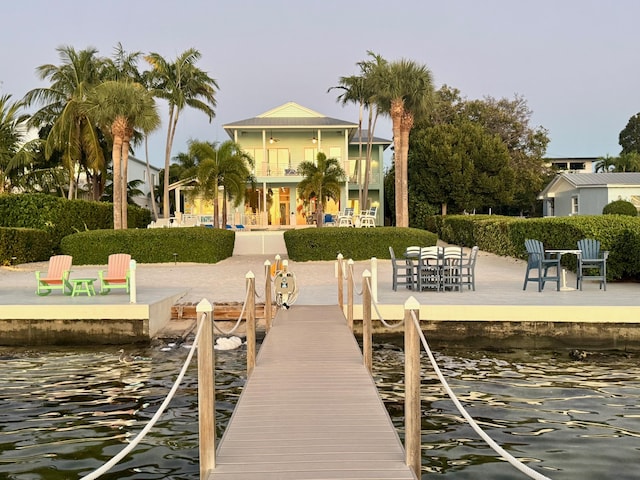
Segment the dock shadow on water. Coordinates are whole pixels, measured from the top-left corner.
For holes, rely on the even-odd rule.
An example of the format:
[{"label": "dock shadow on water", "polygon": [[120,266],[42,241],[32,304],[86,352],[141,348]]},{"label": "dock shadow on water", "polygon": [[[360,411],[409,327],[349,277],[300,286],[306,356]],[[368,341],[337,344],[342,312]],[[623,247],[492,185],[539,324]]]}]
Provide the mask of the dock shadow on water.
[{"label": "dock shadow on water", "polygon": [[[514,351],[506,352],[439,350],[435,355],[443,372],[462,403],[491,437],[515,456],[553,480],[614,478],[637,479],[640,433],[640,364],[638,355],[616,352],[583,355],[580,361],[572,359],[567,352]],[[140,350],[128,346],[126,358],[120,358],[119,347],[26,349],[0,348],[0,474],[0,478],[15,480],[74,480],[93,471],[114,456],[146,425],[163,401],[189,352],[185,345],[151,347]],[[425,355],[422,361],[423,457],[422,462],[423,478],[490,479],[525,478],[497,456],[470,428],[443,391]],[[101,479],[176,479],[195,480],[199,478],[196,356],[169,408],[139,446]],[[403,435],[403,355],[398,338],[381,338],[374,346],[374,376],[382,398],[402,439]],[[227,425],[246,379],[246,348],[216,352],[216,423],[218,439]]]}]

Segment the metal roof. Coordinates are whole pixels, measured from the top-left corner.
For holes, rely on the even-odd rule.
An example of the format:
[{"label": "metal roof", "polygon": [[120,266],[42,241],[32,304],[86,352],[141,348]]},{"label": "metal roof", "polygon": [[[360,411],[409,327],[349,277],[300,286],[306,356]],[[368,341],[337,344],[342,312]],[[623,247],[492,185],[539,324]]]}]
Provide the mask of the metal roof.
[{"label": "metal roof", "polygon": [[561,177],[576,187],[598,187],[610,185],[640,185],[640,173],[630,172],[622,172],[618,173],[580,173],[574,174],[566,173],[562,173]]}]

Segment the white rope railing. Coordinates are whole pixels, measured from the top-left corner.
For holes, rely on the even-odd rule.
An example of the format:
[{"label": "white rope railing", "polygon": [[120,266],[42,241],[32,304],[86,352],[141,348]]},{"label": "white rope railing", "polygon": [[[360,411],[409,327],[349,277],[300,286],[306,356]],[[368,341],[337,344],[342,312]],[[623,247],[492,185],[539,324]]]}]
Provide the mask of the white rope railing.
[{"label": "white rope railing", "polygon": [[476,422],[470,414],[466,410],[457,398],[455,394],[448,384],[437,363],[426,340],[414,311],[410,311],[414,326],[419,335],[423,347],[429,358],[435,372],[446,392],[453,402],[459,411],[478,435],[500,456],[518,470],[531,478],[538,480],[550,480],[550,478],[534,470],[521,462],[495,442]]},{"label": "white rope railing", "polygon": [[86,476],[82,476],[80,480],[92,480],[98,478],[107,472],[118,463],[141,442],[146,435],[159,419],[174,396],[184,376],[196,350],[202,327],[206,322],[202,321],[198,329],[191,348],[183,366],[170,391],[158,410],[147,424],[129,444],[110,460],[104,464],[99,468]]},{"label": "white rope railing", "polygon": [[[402,327],[404,324],[404,320],[400,320],[395,324],[391,324],[386,321],[383,317],[381,313],[378,308],[377,302],[375,300],[372,295],[371,301],[374,308],[379,319],[384,326],[390,329],[394,329]],[[369,289],[371,292],[371,281],[370,277],[366,277],[365,281],[366,281]]]},{"label": "white rope railing", "polygon": [[242,308],[238,318],[235,324],[231,329],[232,330],[226,331],[222,330],[219,326],[214,323],[214,329],[220,333],[227,336],[233,334],[238,328],[244,316],[245,311],[249,296],[250,292],[248,288],[243,303]]}]

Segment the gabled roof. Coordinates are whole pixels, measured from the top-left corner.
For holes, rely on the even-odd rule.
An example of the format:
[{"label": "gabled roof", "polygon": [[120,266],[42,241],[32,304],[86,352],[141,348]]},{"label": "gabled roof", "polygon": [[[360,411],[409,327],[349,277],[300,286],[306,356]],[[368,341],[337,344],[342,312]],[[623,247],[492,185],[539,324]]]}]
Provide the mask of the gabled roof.
[{"label": "gabled roof", "polygon": [[595,188],[610,187],[614,186],[619,187],[636,187],[640,188],[640,173],[630,172],[621,172],[619,173],[562,173],[557,175],[545,188],[537,198],[543,198],[561,182],[566,182],[575,188]]},{"label": "gabled roof", "polygon": [[358,124],[328,117],[302,106],[294,102],[289,102],[270,110],[255,117],[226,124],[223,127],[231,137],[232,135],[232,130],[241,128],[246,130],[288,128],[292,129],[327,128],[343,128],[352,129],[356,128]]}]

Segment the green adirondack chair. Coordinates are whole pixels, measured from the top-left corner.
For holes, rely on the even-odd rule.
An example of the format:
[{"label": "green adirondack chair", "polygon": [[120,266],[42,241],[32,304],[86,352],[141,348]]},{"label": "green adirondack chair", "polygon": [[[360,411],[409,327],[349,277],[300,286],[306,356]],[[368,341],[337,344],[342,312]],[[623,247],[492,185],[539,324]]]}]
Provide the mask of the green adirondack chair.
[{"label": "green adirondack chair", "polygon": [[72,265],[72,256],[68,255],[56,255],[50,257],[49,261],[48,270],[45,276],[40,270],[35,272],[37,284],[36,294],[42,296],[50,294],[52,290],[61,290],[63,294],[70,295],[72,290],[69,280],[69,277]]}]

